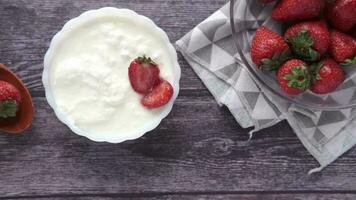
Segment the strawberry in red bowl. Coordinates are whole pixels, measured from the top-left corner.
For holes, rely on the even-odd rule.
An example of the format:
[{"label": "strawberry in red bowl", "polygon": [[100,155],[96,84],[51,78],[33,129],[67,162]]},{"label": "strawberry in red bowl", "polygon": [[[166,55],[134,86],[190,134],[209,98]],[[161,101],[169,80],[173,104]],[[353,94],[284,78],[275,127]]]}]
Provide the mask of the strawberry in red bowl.
[{"label": "strawberry in red bowl", "polygon": [[15,134],[21,133],[28,129],[32,123],[34,115],[34,107],[31,96],[27,88],[21,80],[10,70],[4,65],[0,64],[0,130],[4,132]]},{"label": "strawberry in red bowl", "polygon": [[0,118],[6,119],[7,118],[16,117],[16,115],[19,109],[21,102],[21,95],[18,89],[13,85],[11,83],[0,80]]}]

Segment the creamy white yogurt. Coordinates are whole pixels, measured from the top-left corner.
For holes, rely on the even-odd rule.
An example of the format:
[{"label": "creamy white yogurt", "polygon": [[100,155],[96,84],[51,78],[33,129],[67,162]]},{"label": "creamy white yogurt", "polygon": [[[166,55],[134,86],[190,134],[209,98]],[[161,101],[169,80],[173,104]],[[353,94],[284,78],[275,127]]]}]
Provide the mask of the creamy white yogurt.
[{"label": "creamy white yogurt", "polygon": [[94,137],[98,134],[117,134],[133,132],[147,125],[154,119],[161,115],[166,107],[150,110],[141,105],[140,101],[142,96],[134,91],[129,83],[128,68],[131,62],[139,56],[145,55],[149,56],[158,64],[160,71],[160,76],[175,85],[173,65],[177,62],[173,60],[165,40],[154,28],[130,15],[103,15],[99,17],[93,17],[67,31],[52,57],[49,63],[49,86],[58,110],[65,115],[67,119],[77,127]]}]

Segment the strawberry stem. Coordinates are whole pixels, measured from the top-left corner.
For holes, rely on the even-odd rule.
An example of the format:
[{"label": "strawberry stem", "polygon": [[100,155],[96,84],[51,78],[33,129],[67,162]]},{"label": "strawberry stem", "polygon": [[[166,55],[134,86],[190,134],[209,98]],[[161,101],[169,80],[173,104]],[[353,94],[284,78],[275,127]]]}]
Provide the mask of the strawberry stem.
[{"label": "strawberry stem", "polygon": [[304,90],[308,89],[311,83],[311,77],[310,72],[306,66],[302,65],[300,66],[296,66],[291,69],[291,73],[287,74],[284,75],[284,79],[288,81],[288,86],[292,88],[296,88]]},{"label": "strawberry stem", "polygon": [[143,57],[138,57],[137,60],[142,64],[148,64],[157,65],[151,58],[146,56],[146,55],[141,56]]},{"label": "strawberry stem", "polygon": [[310,61],[311,62],[319,60],[320,56],[320,54],[315,50],[311,47],[314,45],[314,40],[310,35],[308,30],[302,30],[298,32],[298,34],[292,37],[287,38],[286,40],[292,47],[293,52],[297,55],[296,56],[306,61]]}]

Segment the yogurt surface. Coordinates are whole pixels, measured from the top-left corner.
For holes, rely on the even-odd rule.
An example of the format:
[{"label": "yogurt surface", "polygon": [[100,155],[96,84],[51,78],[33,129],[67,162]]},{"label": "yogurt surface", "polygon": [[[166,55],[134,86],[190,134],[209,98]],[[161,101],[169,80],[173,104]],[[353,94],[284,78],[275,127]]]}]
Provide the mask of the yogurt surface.
[{"label": "yogurt surface", "polygon": [[160,76],[174,85],[173,62],[166,43],[156,30],[141,21],[129,16],[105,15],[88,20],[64,33],[64,38],[58,47],[50,62],[49,79],[49,85],[58,108],[75,126],[90,134],[116,134],[132,132],[145,126],[162,113],[166,106],[151,110],[142,106],[140,102],[142,95],[136,93],[131,87],[128,75],[128,68],[131,62],[138,57],[145,55],[150,57],[158,64],[160,71]]}]

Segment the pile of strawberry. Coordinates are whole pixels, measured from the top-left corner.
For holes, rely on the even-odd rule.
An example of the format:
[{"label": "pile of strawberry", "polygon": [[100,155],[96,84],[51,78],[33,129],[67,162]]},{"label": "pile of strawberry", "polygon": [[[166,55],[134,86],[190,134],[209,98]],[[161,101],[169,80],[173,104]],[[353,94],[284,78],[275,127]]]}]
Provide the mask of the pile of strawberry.
[{"label": "pile of strawberry", "polygon": [[[272,18],[279,22],[288,23],[289,27],[285,32],[283,37],[264,26],[258,28],[252,42],[251,49],[251,56],[252,60],[261,70],[277,70],[277,79],[283,91],[290,95],[297,95],[302,93],[308,89],[317,94],[326,94],[334,91],[339,85],[343,83],[345,76],[342,66],[350,66],[356,64],[356,0],[279,0],[273,9],[272,14]],[[259,0],[263,3],[268,3],[276,0]]]}]

